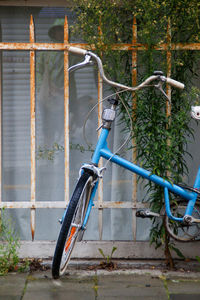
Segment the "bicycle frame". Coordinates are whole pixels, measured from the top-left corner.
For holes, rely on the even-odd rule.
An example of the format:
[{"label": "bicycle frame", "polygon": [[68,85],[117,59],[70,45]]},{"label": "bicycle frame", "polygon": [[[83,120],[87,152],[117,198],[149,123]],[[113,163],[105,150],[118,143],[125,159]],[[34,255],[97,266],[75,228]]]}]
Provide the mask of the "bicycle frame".
[{"label": "bicycle frame", "polygon": [[[165,209],[168,216],[171,220],[182,222],[184,217],[179,218],[172,215],[170,208],[169,191],[174,193],[178,195],[187,200],[188,200],[188,204],[186,209],[185,214],[191,216],[193,211],[194,206],[197,198],[197,193],[188,191],[181,187],[166,180],[161,177],[157,176],[135,164],[117,155],[114,155],[109,149],[107,145],[107,140],[109,133],[109,129],[102,128],[101,133],[96,146],[92,159],[92,164],[98,165],[99,161],[101,157],[112,162],[116,164],[153,182],[164,188]],[[87,212],[85,218],[83,226],[84,228],[86,224],[93,204],[93,200],[97,189],[98,181],[93,190]],[[200,188],[200,167],[199,169],[194,184],[194,188]]]},{"label": "bicycle frame", "polygon": [[[94,204],[94,199],[98,186],[99,180],[102,176],[102,173],[105,168],[99,168],[98,165],[101,157],[124,168],[160,186],[164,189],[164,197],[167,216],[172,220],[182,222],[187,226],[193,223],[200,223],[200,218],[195,219],[192,215],[199,191],[196,190],[200,188],[200,167],[193,188],[185,186],[182,187],[174,184],[167,180],[154,174],[131,162],[111,152],[107,145],[107,140],[112,123],[115,119],[118,102],[118,93],[126,91],[133,92],[151,85],[158,89],[168,98],[162,87],[163,82],[180,89],[185,88],[183,84],[171,78],[164,76],[163,72],[159,71],[155,71],[151,76],[137,86],[131,87],[109,80],[105,75],[101,59],[95,54],[89,51],[75,47],[70,46],[67,51],[77,54],[84,55],[85,59],[83,62],[71,67],[69,71],[81,68],[86,65],[96,62],[102,80],[111,86],[121,90],[115,93],[116,99],[106,97],[101,101],[108,100],[110,106],[104,109],[102,113],[102,119],[101,132],[97,142],[95,150],[93,154],[91,163],[83,164],[80,170],[80,177],[69,204],[64,213],[63,218],[59,221],[62,225],[56,247],[52,267],[52,272],[53,278],[57,278],[65,272],[68,263],[74,246],[78,237],[81,238],[83,232],[79,232],[85,230],[92,207]],[[187,205],[185,211],[185,215],[180,218],[177,213],[177,217],[173,216],[170,208],[169,191],[178,195],[187,201]],[[141,214],[142,210],[139,210],[136,215],[138,217],[144,217],[161,216],[158,214],[147,210],[148,214]],[[196,235],[187,238],[179,238],[175,235],[175,239],[187,241],[196,238]],[[170,235],[174,236],[169,226],[168,218],[167,219],[166,228]],[[87,209],[86,213],[84,217],[86,207]],[[87,186],[90,189],[86,190]]]}]

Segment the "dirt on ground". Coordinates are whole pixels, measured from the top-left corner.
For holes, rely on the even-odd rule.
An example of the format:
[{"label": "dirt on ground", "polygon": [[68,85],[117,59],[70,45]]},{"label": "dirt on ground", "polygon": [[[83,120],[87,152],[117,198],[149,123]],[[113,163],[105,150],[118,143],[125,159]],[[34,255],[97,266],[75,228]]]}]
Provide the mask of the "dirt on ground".
[{"label": "dirt on ground", "polygon": [[[166,265],[165,261],[149,261],[151,262],[145,261],[135,261],[131,260],[131,261],[125,260],[127,261],[119,260],[114,260],[107,262],[103,260],[97,261],[90,260],[86,261],[76,260],[71,260],[74,262],[69,265],[68,269],[92,270],[90,271],[97,270],[106,270],[111,272],[117,270],[122,270],[135,269],[141,270],[145,269],[154,270],[159,270],[163,272],[173,271],[186,272],[188,273],[193,272],[200,272],[200,265],[199,261],[186,259],[187,260],[179,260],[175,261],[175,266],[172,270]],[[26,260],[26,262],[28,265],[29,272],[41,271],[45,271],[51,268],[51,260],[37,259],[34,258]],[[23,265],[25,260],[20,260]]]}]

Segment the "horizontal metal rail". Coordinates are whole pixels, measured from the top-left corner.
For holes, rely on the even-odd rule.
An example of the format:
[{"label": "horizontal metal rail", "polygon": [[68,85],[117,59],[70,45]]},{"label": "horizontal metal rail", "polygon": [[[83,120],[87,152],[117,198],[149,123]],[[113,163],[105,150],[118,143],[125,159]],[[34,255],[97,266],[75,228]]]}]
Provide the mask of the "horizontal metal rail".
[{"label": "horizontal metal rail", "polygon": [[[23,201],[19,201],[15,202],[11,201],[4,201],[0,203],[0,209],[4,208],[15,209],[22,208],[29,209],[48,208],[66,208],[66,203],[63,201],[36,201],[35,203]],[[120,202],[104,201],[101,203],[97,202],[99,201],[94,201],[94,208],[102,209],[111,208],[127,208],[134,209],[143,208],[148,206],[149,205],[141,202],[133,203],[132,201]]]},{"label": "horizontal metal rail", "polygon": [[[29,51],[34,50],[34,51],[38,50],[40,51],[44,50],[55,51],[61,51],[68,50],[70,46],[78,47],[83,49],[90,50],[95,50],[95,47],[89,46],[88,44],[84,43],[66,43],[68,44],[62,43],[37,43],[31,42],[23,43],[19,43],[7,42],[9,43],[0,42],[0,50],[20,50]],[[165,43],[152,47],[156,50],[161,51],[166,51],[195,50],[200,50],[200,43],[188,43],[190,44],[182,43],[172,43],[169,48],[169,46],[167,43]],[[111,48],[112,50],[123,51],[141,51],[148,50],[148,45],[143,44],[139,43],[131,44],[127,44],[123,43],[125,44],[120,44],[112,45]]]}]

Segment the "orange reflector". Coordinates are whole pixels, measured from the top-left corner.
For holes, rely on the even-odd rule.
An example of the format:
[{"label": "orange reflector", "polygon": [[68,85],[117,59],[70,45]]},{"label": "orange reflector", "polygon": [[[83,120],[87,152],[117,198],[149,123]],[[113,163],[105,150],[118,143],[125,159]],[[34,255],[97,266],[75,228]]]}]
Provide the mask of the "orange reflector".
[{"label": "orange reflector", "polygon": [[66,240],[65,248],[65,252],[67,252],[69,247],[71,243],[72,238],[74,235],[76,231],[76,227],[75,226],[71,228],[71,232],[69,237],[67,241]]}]

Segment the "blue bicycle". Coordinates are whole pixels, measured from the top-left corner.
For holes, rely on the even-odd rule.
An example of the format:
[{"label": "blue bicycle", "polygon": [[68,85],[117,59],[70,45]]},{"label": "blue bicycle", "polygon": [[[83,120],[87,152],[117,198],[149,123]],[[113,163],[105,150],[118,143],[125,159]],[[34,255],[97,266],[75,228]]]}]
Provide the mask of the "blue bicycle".
[{"label": "blue bicycle", "polygon": [[[118,103],[118,99],[108,99],[109,104],[109,108],[104,109],[102,116],[102,126],[100,135],[92,157],[91,163],[83,164],[80,170],[80,176],[68,206],[61,221],[61,228],[54,254],[52,268],[52,274],[53,278],[57,278],[65,273],[72,251],[77,240],[81,240],[86,227],[93,204],[93,202],[98,186],[99,179],[101,179],[105,168],[100,168],[98,165],[101,157],[149,180],[164,188],[165,208],[166,213],[164,213],[166,227],[170,235],[174,238],[181,241],[188,241],[198,239],[200,232],[199,196],[200,180],[200,167],[193,187],[173,184],[166,180],[115,154],[110,151],[107,145],[107,140],[111,127],[113,121],[115,120],[116,110]],[[177,88],[181,89],[185,88],[183,84],[170,78],[166,78],[161,71],[157,71],[138,86],[134,87],[130,87],[108,80],[105,76],[101,60],[97,55],[89,51],[73,47],[69,47],[69,51],[73,53],[80,54],[85,56],[85,61],[72,67],[68,70],[71,71],[83,67],[95,61],[97,65],[102,78],[106,83],[123,91],[128,91],[133,92],[149,86],[153,82],[155,82],[154,86],[157,88],[167,97],[162,88],[162,83],[167,83]],[[143,209],[136,212],[137,217],[147,218],[158,217],[162,215]],[[177,200],[174,204],[170,206],[169,192],[177,195]],[[200,115],[193,110],[193,117]]]}]

